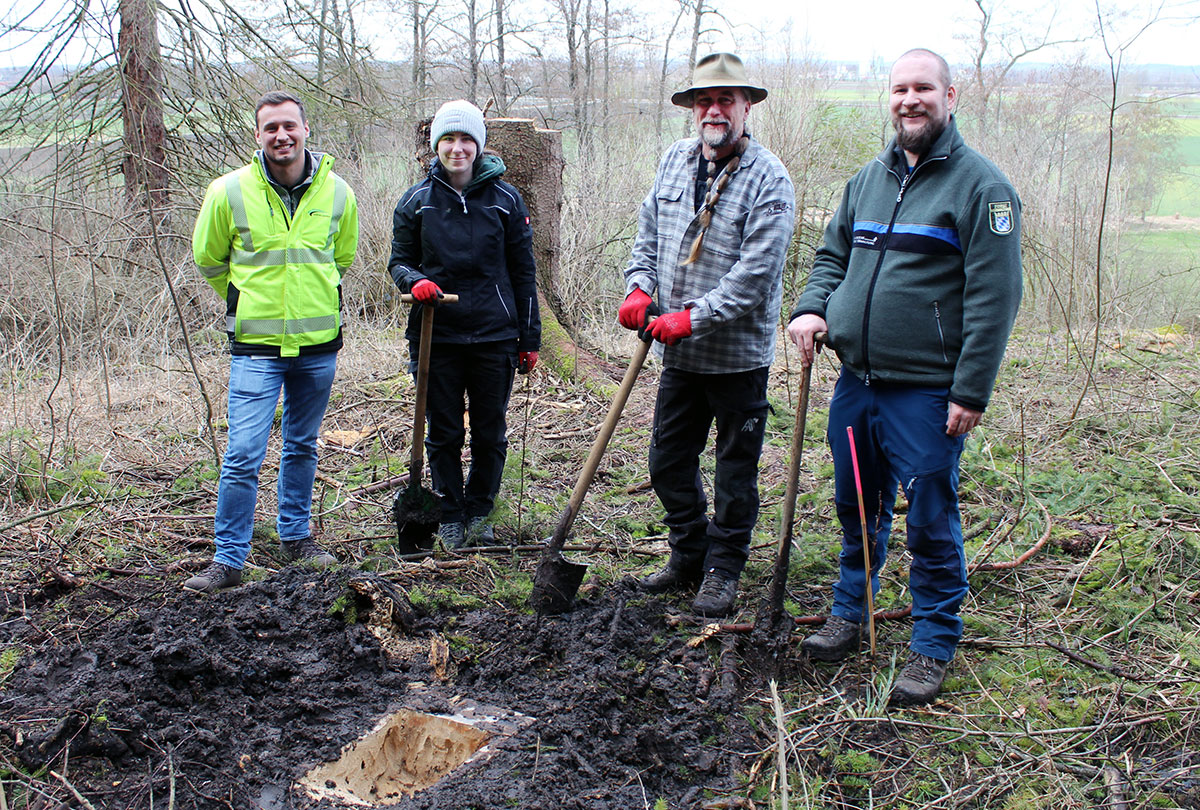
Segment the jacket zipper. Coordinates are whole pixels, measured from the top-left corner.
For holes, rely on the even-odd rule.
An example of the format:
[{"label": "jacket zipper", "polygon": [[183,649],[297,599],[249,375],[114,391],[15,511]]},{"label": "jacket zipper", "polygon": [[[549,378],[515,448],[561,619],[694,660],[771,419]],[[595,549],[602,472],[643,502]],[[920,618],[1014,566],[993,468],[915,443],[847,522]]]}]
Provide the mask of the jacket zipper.
[{"label": "jacket zipper", "polygon": [[901,178],[897,172],[885,164],[885,168],[899,180],[899,187],[892,216],[883,238],[879,256],[868,289],[863,318],[863,359],[865,376],[864,385],[871,385],[871,369],[869,355],[869,331],[870,313],[874,291],[886,255],[887,249],[905,192],[916,173],[926,164],[935,160],[944,160],[948,156],[942,155],[921,161]]},{"label": "jacket zipper", "polygon": [[946,353],[944,334],[941,322],[940,314],[939,301],[933,301],[933,310],[944,362],[948,362],[948,357]]},{"label": "jacket zipper", "polygon": [[433,179],[443,184],[456,195],[457,195],[461,203],[463,213],[468,215],[468,210],[465,195],[441,178],[435,176]]}]

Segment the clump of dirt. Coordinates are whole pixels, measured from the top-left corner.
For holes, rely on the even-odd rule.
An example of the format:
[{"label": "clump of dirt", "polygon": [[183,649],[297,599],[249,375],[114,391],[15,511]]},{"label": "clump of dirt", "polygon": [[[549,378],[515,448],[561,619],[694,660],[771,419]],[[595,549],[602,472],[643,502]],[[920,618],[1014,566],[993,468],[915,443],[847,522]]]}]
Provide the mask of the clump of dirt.
[{"label": "clump of dirt", "polygon": [[293,788],[297,780],[397,709],[451,715],[463,697],[533,718],[490,742],[491,754],[469,762],[424,791],[387,806],[398,808],[644,808],[662,797],[673,808],[698,806],[710,795],[733,791],[761,747],[741,713],[732,642],[688,645],[689,629],[670,616],[671,603],[644,596],[628,581],[584,592],[567,616],[542,619],[501,605],[466,611],[413,610],[403,589],[387,578],[348,569],[324,572],[295,567],[208,598],[171,591],[154,607],[101,624],[93,634],[21,661],[5,690],[0,727],[26,768],[69,769],[65,776],[96,807],[139,809],[163,805],[172,789],[177,808],[299,808],[340,806]]}]

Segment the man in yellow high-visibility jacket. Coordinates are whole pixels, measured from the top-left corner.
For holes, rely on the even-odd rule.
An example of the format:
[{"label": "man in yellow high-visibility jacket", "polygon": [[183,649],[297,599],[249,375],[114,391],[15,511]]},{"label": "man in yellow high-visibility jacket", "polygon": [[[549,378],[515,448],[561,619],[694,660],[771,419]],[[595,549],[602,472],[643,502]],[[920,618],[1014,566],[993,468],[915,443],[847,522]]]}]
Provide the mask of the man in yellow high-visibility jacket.
[{"label": "man in yellow high-visibility jacket", "polygon": [[344,180],[332,172],[333,157],[304,148],[309,131],[301,99],[284,91],[271,91],[257,101],[255,137],[260,148],[249,164],[210,183],[193,232],[193,256],[199,271],[226,302],[226,325],[232,353],[228,397],[228,445],[222,466],[214,528],[216,548],[213,563],[183,584],[187,590],[210,592],[240,584],[252,534],[259,475],[281,389],[283,393],[281,460],[279,466],[277,527],[285,558],[328,565],[336,560],[313,541],[309,527],[319,428],[328,402],[342,340],[340,280],[354,258],[359,238],[355,196]]}]

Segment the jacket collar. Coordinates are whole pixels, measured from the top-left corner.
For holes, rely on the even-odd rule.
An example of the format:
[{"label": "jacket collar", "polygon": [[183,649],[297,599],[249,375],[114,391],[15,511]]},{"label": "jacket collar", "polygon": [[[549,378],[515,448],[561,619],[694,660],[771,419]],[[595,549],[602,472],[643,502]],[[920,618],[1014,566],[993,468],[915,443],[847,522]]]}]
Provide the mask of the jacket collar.
[{"label": "jacket collar", "polygon": [[[305,148],[305,174],[295,188],[301,188],[313,182],[324,161],[325,155],[319,152],[314,152]],[[283,188],[287,191],[291,190],[284,187],[273,177],[266,165],[263,150],[255,150],[255,163],[266,181],[277,188]]]},{"label": "jacket collar", "polygon": [[[501,177],[506,171],[506,166],[498,155],[484,153],[476,162],[473,177],[461,194],[464,196],[483,185]],[[449,186],[444,169],[436,157],[430,163],[429,176]]]}]

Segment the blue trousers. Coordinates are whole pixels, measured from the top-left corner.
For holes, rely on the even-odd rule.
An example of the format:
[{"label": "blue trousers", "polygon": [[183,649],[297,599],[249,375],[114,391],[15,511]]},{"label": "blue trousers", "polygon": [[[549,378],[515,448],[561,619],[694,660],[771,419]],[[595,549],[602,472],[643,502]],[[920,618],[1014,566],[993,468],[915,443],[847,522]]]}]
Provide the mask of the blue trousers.
[{"label": "blue trousers", "polygon": [[[665,367],[660,377],[649,457],[651,483],[664,508],[673,561],[693,573],[715,569],[737,579],[745,565],[759,508],[758,470],[768,411],[766,392],[768,371],[766,367],[743,372],[720,374],[701,374]],[[707,502],[700,471],[700,458],[714,421],[716,426],[715,456],[716,460],[713,487],[714,512],[711,521],[707,515]]]},{"label": "blue trousers", "polygon": [[278,503],[277,528],[281,541],[299,540],[308,537],[313,485],[317,466],[317,436],[329,399],[336,368],[336,352],[286,358],[234,355],[231,359],[228,400],[228,444],[221,471],[214,528],[216,544],[215,561],[241,569],[249,553],[257,495],[259,471],[264,460],[281,390],[283,394],[281,429],[282,447],[277,488]]},{"label": "blue trousers", "polygon": [[957,490],[959,478],[958,467],[965,437],[950,437],[944,432],[948,409],[948,389],[879,385],[867,386],[848,370],[843,370],[830,405],[828,435],[835,467],[835,502],[842,533],[839,580],[834,584],[833,614],[855,622],[866,622],[862,530],[847,426],[852,426],[862,482],[868,535],[871,539],[871,592],[879,592],[878,574],[886,559],[897,485],[901,485],[909,504],[906,523],[907,546],[912,556],[909,581],[914,622],[910,646],[915,652],[941,660],[951,659],[963,630],[958,613],[968,590]]}]

